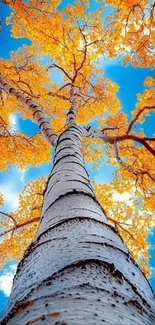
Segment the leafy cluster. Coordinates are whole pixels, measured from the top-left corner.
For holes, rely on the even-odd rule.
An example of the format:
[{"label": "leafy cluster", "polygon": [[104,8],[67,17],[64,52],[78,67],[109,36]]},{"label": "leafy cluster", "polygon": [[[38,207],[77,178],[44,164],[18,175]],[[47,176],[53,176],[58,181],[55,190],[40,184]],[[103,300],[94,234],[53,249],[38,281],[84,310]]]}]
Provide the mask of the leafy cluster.
[{"label": "leafy cluster", "polygon": [[[143,127],[148,116],[153,114],[155,107],[155,82],[149,75],[144,82],[145,91],[137,96],[138,101],[132,112],[132,117],[128,116],[122,109],[116,94],[119,88],[115,83],[105,77],[100,65],[101,60],[117,59],[121,64],[152,68],[155,64],[153,43],[154,35],[154,14],[155,6],[150,0],[121,0],[108,0],[97,5],[95,1],[81,0],[75,1],[73,5],[60,6],[60,1],[39,1],[34,0],[24,1],[19,0],[13,1],[7,1],[12,11],[6,22],[12,25],[12,37],[17,38],[26,37],[33,43],[29,46],[25,46],[10,54],[10,60],[1,59],[0,64],[0,70],[9,85],[17,89],[17,96],[13,96],[2,88],[1,93],[0,142],[1,160],[0,167],[2,171],[15,164],[20,168],[27,168],[30,164],[35,166],[49,162],[51,151],[49,146],[41,134],[36,134],[32,137],[28,137],[23,133],[13,129],[10,120],[12,114],[19,113],[23,119],[33,119],[33,112],[18,100],[18,92],[33,99],[37,103],[47,119],[53,131],[58,135],[69,126],[68,115],[72,115],[73,122],[85,128],[85,136],[82,143],[82,150],[87,163],[95,163],[94,167],[95,171],[103,164],[108,164],[116,168],[113,180],[110,185],[104,184],[94,184],[94,189],[98,199],[105,209],[109,221],[118,230],[135,259],[139,262],[146,275],[150,275],[147,264],[149,256],[147,251],[149,246],[146,239],[154,224],[155,195],[154,190],[155,138],[145,135]],[[42,178],[27,185],[20,196],[18,211],[8,214],[1,211],[0,225],[2,230],[3,240],[1,244],[1,265],[10,259],[21,258],[23,252],[32,240],[35,234],[39,220],[42,201],[42,193],[45,186],[46,179]],[[94,119],[99,127],[95,130],[88,130],[87,125]],[[0,202],[3,206],[3,200],[1,195]],[[142,128],[136,128],[140,123]],[[20,242],[20,254],[18,247]]]}]

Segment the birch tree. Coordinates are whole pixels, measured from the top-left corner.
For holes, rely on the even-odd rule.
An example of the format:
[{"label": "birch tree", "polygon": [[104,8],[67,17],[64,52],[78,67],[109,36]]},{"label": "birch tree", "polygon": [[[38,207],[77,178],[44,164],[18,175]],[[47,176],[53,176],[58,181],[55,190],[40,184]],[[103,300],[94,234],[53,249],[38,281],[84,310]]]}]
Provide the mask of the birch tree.
[{"label": "birch tree", "polygon": [[[39,165],[50,160],[51,147],[54,148],[53,167],[48,179],[43,178],[29,184],[24,189],[19,198],[20,203],[17,212],[9,214],[1,211],[2,244],[1,242],[2,265],[9,259],[20,258],[9,302],[2,317],[1,324],[14,324],[18,325],[43,324],[67,325],[78,324],[155,324],[155,302],[153,292],[146,277],[151,276],[147,264],[149,256],[146,238],[153,225],[154,219],[154,185],[155,175],[154,170],[155,142],[153,136],[148,138],[143,131],[135,132],[136,123],[145,123],[147,117],[154,109],[154,79],[148,76],[145,81],[146,88],[143,93],[138,95],[138,101],[130,119],[121,109],[121,105],[116,95],[118,88],[116,84],[104,77],[103,72],[99,66],[101,56],[105,59],[116,58],[126,65],[131,61],[134,65],[154,67],[153,40],[154,35],[153,22],[154,3],[149,2],[123,1],[119,4],[115,1],[107,1],[96,10],[91,11],[87,1],[79,1],[61,8],[58,1],[47,2],[27,1],[23,3],[19,0],[14,2],[8,1],[12,12],[7,22],[12,24],[13,37],[28,37],[32,42],[32,46],[25,46],[12,53],[9,61],[2,59],[0,63],[1,107],[1,132],[0,136],[2,155],[1,170],[5,170],[12,164],[16,164],[20,168],[26,168],[29,164]],[[95,168],[99,168],[102,157],[106,155],[108,164],[119,167],[111,184],[91,184],[84,162],[96,162]],[[9,124],[9,115],[18,111],[23,118],[32,118],[38,125],[41,132],[28,139],[23,133],[11,132]],[[130,204],[114,202],[114,192],[131,194]],[[53,70],[62,75],[62,86],[52,80]],[[48,64],[43,66],[41,60],[43,54],[48,56]],[[90,125],[93,119],[99,123],[97,129]],[[112,12],[107,16],[107,7]],[[113,5],[113,11],[107,5]],[[0,199],[3,206],[3,195]]]}]

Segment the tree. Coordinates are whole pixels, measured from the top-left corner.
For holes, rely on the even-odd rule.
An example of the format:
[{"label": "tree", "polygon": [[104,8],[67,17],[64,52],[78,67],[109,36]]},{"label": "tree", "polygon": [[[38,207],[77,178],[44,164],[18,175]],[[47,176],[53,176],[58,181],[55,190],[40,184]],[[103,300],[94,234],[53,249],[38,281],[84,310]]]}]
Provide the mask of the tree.
[{"label": "tree", "polygon": [[[99,65],[101,54],[107,59],[117,57],[127,65],[130,61],[135,65],[146,66],[154,66],[153,49],[153,17],[154,5],[149,2],[122,1],[119,5],[116,1],[108,1],[94,12],[90,11],[88,1],[76,1],[73,6],[69,5],[60,10],[58,1],[43,2],[30,1],[23,3],[19,0],[14,2],[9,1],[12,12],[8,22],[12,24],[13,37],[28,37],[32,42],[31,46],[25,46],[12,54],[10,61],[1,60],[0,66],[3,73],[0,77],[1,91],[1,148],[7,148],[3,153],[1,167],[2,171],[11,163],[23,168],[29,164],[38,165],[50,159],[50,146],[56,147],[53,162],[53,168],[46,185],[46,179],[42,179],[27,185],[20,197],[20,208],[13,214],[2,213],[9,222],[2,218],[3,236],[1,252],[10,246],[9,255],[5,253],[5,258],[17,257],[17,247],[21,244],[21,256],[26,246],[31,242],[18,266],[9,303],[3,317],[2,324],[92,324],[113,323],[113,317],[116,324],[153,324],[155,320],[154,309],[154,296],[149,284],[142,271],[135,260],[138,260],[146,275],[150,275],[147,267],[148,251],[148,244],[145,240],[148,232],[153,227],[154,190],[154,168],[155,142],[153,137],[147,137],[141,129],[139,133],[134,130],[135,123],[144,123],[145,119],[154,109],[154,80],[150,77],[146,77],[144,94],[138,95],[138,102],[131,119],[123,112],[116,96],[118,86],[104,77]],[[84,166],[83,155],[87,161],[96,161],[97,167],[103,154],[107,156],[107,163],[119,166],[111,186],[94,184],[94,191],[90,183],[88,174]],[[32,117],[39,125],[42,135],[38,134],[29,139],[22,133],[12,133],[9,128],[9,115],[13,112],[20,112],[23,118]],[[113,204],[113,191],[133,193],[131,199],[133,205],[129,204],[124,211],[124,203]],[[61,71],[63,85],[56,84],[49,77],[52,70]],[[42,53],[49,56],[51,63],[43,67],[40,63]],[[105,12],[109,3],[113,5],[113,12],[107,16]],[[94,119],[98,122],[98,128],[86,125]],[[40,212],[43,192],[44,196],[41,217]],[[100,202],[96,200],[95,190]],[[10,220],[14,224],[10,228]],[[120,235],[126,243],[126,247]]]}]

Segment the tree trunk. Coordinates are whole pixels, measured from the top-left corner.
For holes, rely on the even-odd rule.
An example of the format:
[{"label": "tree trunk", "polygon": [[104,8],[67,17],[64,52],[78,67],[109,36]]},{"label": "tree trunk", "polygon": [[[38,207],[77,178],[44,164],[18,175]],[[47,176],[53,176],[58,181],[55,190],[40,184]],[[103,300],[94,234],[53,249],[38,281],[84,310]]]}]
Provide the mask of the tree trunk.
[{"label": "tree trunk", "polygon": [[18,266],[9,303],[4,313],[1,324],[18,325],[44,324],[71,325],[129,324],[151,324],[155,324],[154,297],[152,290],[147,280],[138,266],[133,260],[122,240],[114,228],[108,224],[103,210],[95,198],[87,172],[84,167],[83,157],[81,151],[81,143],[82,131],[74,125],[61,134],[58,140],[52,173],[49,178],[45,193],[40,225],[35,239],[26,251],[22,260]]}]

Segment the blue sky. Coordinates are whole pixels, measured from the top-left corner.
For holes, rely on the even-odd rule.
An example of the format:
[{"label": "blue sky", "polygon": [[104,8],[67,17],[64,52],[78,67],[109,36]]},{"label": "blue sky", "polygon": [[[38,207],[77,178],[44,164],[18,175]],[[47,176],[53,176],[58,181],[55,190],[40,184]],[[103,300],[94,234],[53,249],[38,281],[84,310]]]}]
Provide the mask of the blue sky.
[{"label": "blue sky", "polygon": [[[127,67],[119,66],[116,60],[106,61],[101,60],[101,65],[104,71],[104,76],[107,77],[119,85],[118,97],[120,100],[123,108],[126,113],[131,112],[134,108],[136,100],[136,93],[142,93],[144,88],[143,83],[147,75],[152,76],[155,76],[155,72],[148,69],[134,68],[131,66]],[[20,193],[26,183],[41,176],[48,175],[51,169],[52,162],[48,165],[44,164],[38,168],[31,167],[25,171],[21,171],[15,166],[10,167],[7,171],[0,173],[0,191],[4,192],[6,206],[5,211],[10,211],[15,210],[18,205],[18,193]],[[2,31],[0,35],[1,52],[0,55],[2,58],[9,59],[10,51],[15,50],[24,44],[30,45],[32,43],[27,39],[14,39],[11,37],[10,26],[5,26],[5,17],[10,14],[10,10],[7,5],[0,4],[0,11],[2,22]],[[13,275],[15,272],[16,261],[9,261],[0,273],[0,312],[2,311],[8,299],[10,291]],[[37,132],[38,132],[38,126],[30,120],[22,120],[19,114],[12,117],[12,125],[16,130],[20,130],[30,136]],[[112,176],[113,168],[109,166],[103,166],[97,173],[92,170],[92,165],[86,166],[91,178],[94,177],[97,182],[103,181],[104,183],[109,182]],[[150,280],[155,292],[155,271],[153,268],[155,264],[155,230],[153,234],[149,235],[148,239],[151,244],[150,254],[151,253],[150,265],[153,275]],[[152,116],[149,116],[145,125],[145,131],[148,136],[152,135],[154,128]],[[71,3],[74,1],[65,1],[60,7],[61,10],[65,3]],[[60,77],[55,74],[53,77],[60,79]],[[100,6],[99,2],[96,6]]]}]

